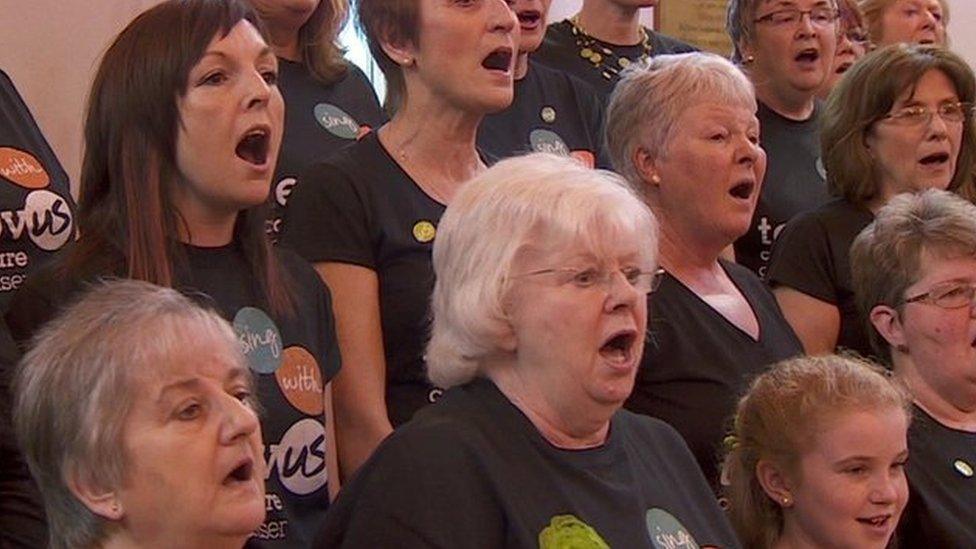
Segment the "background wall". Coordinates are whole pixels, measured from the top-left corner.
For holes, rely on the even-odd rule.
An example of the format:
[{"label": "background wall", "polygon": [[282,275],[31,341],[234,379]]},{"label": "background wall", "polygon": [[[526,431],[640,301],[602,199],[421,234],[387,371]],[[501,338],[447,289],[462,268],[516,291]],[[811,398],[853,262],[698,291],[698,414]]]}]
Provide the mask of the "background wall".
[{"label": "background wall", "polygon": [[[73,183],[77,183],[81,154],[80,140],[84,101],[98,58],[118,31],[139,12],[154,4],[159,0],[0,0],[0,67],[10,75],[32,110],[46,136],[67,170]],[[964,57],[972,66],[976,66],[976,33],[965,31],[976,24],[976,0],[949,0],[951,11],[950,35],[953,49]],[[576,12],[582,0],[553,0],[550,15],[550,20],[559,20]],[[654,10],[648,9],[642,14],[646,24],[651,25]]]}]

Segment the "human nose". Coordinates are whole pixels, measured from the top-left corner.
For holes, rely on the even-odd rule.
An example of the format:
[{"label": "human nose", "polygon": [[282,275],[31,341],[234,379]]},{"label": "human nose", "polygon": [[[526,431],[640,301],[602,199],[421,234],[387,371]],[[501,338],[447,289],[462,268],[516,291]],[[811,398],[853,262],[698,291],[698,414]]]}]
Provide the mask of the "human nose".
[{"label": "human nose", "polygon": [[603,285],[606,291],[606,310],[611,311],[621,307],[630,307],[635,305],[637,299],[643,298],[646,294],[628,280],[626,274],[622,271],[618,269],[614,269],[607,272],[603,279]]},{"label": "human nose", "polygon": [[241,438],[246,438],[253,434],[259,427],[259,423],[256,412],[251,406],[231,395],[227,395],[222,404],[222,411],[223,415],[221,424],[220,435],[221,443],[230,444]]},{"label": "human nose", "polygon": [[869,495],[869,499],[872,503],[881,504],[889,504],[896,501],[898,497],[900,487],[905,481],[903,470],[900,469],[895,471],[887,471],[880,475],[872,485]]},{"label": "human nose", "polygon": [[945,138],[948,134],[948,126],[949,122],[944,118],[944,114],[937,109],[931,109],[926,124],[927,139],[938,139]]},{"label": "human nose", "polygon": [[812,36],[816,35],[817,29],[813,22],[812,11],[800,11],[798,17],[796,24],[797,26],[797,32],[802,36]]},{"label": "human nose", "polygon": [[489,23],[492,31],[496,31],[506,33],[512,32],[517,26],[517,18],[512,8],[512,3],[505,0],[491,0],[493,8],[492,11],[492,16]]},{"label": "human nose", "polygon": [[251,109],[255,107],[268,104],[271,96],[274,91],[273,85],[266,81],[264,75],[256,71],[248,75],[245,82],[244,99],[244,105],[246,109]]}]

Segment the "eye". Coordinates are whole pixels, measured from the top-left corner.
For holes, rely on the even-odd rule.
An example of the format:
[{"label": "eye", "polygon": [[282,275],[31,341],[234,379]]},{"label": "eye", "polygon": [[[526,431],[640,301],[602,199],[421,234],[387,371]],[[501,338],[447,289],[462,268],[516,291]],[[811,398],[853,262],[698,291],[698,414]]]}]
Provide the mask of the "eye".
[{"label": "eye", "polygon": [[589,268],[576,272],[572,280],[575,285],[581,287],[589,287],[595,284],[600,278],[598,269],[593,268]]},{"label": "eye", "polygon": [[717,142],[721,142],[725,141],[728,136],[728,133],[724,131],[717,131],[711,133],[708,138],[710,141]]},{"label": "eye", "polygon": [[621,271],[628,283],[632,285],[636,285],[640,280],[643,273],[639,268],[635,267],[628,267],[621,269]]},{"label": "eye", "polygon": [[190,421],[200,416],[203,409],[199,403],[193,402],[189,402],[179,407],[175,414],[176,418],[181,421]]},{"label": "eye", "polygon": [[200,84],[201,85],[217,86],[227,81],[227,77],[224,73],[220,71],[215,71],[217,72],[210,73],[201,79]]},{"label": "eye", "polygon": [[759,145],[760,143],[760,138],[758,133],[751,133],[747,135],[748,140],[754,145]]},{"label": "eye", "polygon": [[273,86],[277,84],[278,80],[278,75],[277,71],[271,70],[267,71],[263,71],[261,74],[263,79],[269,86]]}]

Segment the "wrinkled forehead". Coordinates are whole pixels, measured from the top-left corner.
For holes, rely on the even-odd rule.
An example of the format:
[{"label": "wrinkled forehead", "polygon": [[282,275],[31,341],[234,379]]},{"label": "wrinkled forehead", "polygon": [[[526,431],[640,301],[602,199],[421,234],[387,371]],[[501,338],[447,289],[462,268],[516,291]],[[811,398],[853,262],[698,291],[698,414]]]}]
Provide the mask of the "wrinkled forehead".
[{"label": "wrinkled forehead", "polygon": [[552,266],[570,263],[606,265],[624,262],[639,264],[642,268],[651,269],[657,265],[656,243],[651,228],[636,222],[627,223],[620,220],[602,218],[574,227],[545,224],[537,225],[532,232],[532,237],[520,248],[517,261],[534,264],[543,263]]}]

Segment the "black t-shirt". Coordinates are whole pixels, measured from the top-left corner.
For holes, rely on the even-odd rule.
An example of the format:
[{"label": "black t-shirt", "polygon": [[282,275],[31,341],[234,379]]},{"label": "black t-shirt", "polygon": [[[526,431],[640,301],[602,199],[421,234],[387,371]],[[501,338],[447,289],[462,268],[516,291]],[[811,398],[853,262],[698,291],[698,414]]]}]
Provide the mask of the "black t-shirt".
[{"label": "black t-shirt", "polygon": [[[639,60],[646,53],[643,44],[624,46],[616,45],[594,39],[595,45],[589,48],[598,53],[608,49],[613,53],[606,58],[618,66],[613,67],[618,73],[605,70],[581,55],[581,51],[584,47],[579,42],[569,19],[548,25],[543,42],[539,49],[531,55],[533,60],[556,69],[569,73],[592,85],[605,103],[619,78],[619,72],[623,67],[616,63],[618,59],[626,59],[632,62]],[[651,56],[699,51],[695,47],[676,39],[644,28],[649,38]]]},{"label": "black t-shirt", "polygon": [[367,132],[384,124],[386,117],[367,78],[358,67],[350,63],[346,75],[340,80],[330,85],[325,85],[312,77],[302,64],[279,58],[279,76],[278,85],[286,106],[284,132],[273,181],[272,196],[274,208],[268,225],[272,238],[277,238],[290,194],[301,172],[313,162],[324,158],[350,144]]},{"label": "black t-shirt", "polygon": [[720,260],[720,264],[751,306],[759,323],[759,340],[755,340],[728,320],[670,274],[665,275],[658,290],[649,297],[648,337],[634,389],[625,406],[632,411],[653,416],[666,421],[682,434],[710,483],[718,488],[718,467],[722,440],[738,399],[750,381],[772,363],[802,354],[801,344],[781,313],[773,296],[758,278],[743,267]]},{"label": "black t-shirt", "polygon": [[[176,287],[182,292],[217,311],[233,325],[256,381],[258,399],[262,408],[261,423],[268,474],[266,478],[267,519],[249,542],[249,546],[268,547],[306,547],[329,507],[322,389],[338,372],[340,364],[328,291],[312,268],[291,251],[279,250],[281,265],[294,290],[296,308],[293,315],[279,316],[272,313],[262,303],[258,282],[239,247],[230,245],[217,248],[184,247],[187,261],[175,270]],[[57,276],[57,269],[51,268],[31,277],[14,298],[6,318],[18,342],[24,342],[78,292],[100,276],[68,279]]]},{"label": "black t-shirt", "polygon": [[611,169],[611,164],[602,145],[603,103],[591,86],[566,73],[554,70],[534,62],[530,57],[526,76],[515,82],[513,103],[509,108],[499,113],[486,116],[479,127],[478,147],[498,159],[528,152],[547,152],[577,157],[591,167]]},{"label": "black t-shirt", "polygon": [[75,235],[74,203],[70,193],[68,177],[7,74],[0,70],[0,314],[5,311],[14,292],[24,281],[29,273],[43,265]]},{"label": "black t-shirt", "polygon": [[11,423],[12,395],[10,385],[20,354],[4,323],[0,319],[0,548],[29,548],[44,547],[48,541],[43,502],[17,444]]},{"label": "black t-shirt", "polygon": [[830,200],[825,179],[826,175],[820,154],[819,113],[821,109],[819,102],[810,118],[804,121],[794,121],[781,116],[760,102],[757,114],[760,123],[762,147],[766,151],[768,160],[767,169],[756,209],[748,232],[737,240],[734,245],[736,261],[750,269],[761,277],[765,277],[773,243],[787,222],[797,215],[816,208]]},{"label": "black t-shirt", "polygon": [[296,187],[283,227],[282,244],[293,248],[311,263],[332,262],[358,265],[375,271],[378,277],[382,335],[386,365],[386,398],[390,420],[395,427],[408,420],[416,410],[436,399],[441,392],[426,380],[424,354],[429,328],[428,304],[434,282],[431,254],[437,225],[446,207],[426,194],[393,159],[379,141],[376,132],[371,132],[354,145],[325,161],[311,166],[302,176],[302,184]]},{"label": "black t-shirt", "polygon": [[603,446],[585,450],[564,450],[550,445],[522,413],[489,381],[481,379],[448,391],[437,404],[419,412],[415,419],[386,439],[349,485],[345,486],[328,515],[316,547],[411,547],[468,548],[537,547],[548,549],[575,547],[644,547],[657,549],[711,545],[729,549],[739,544],[679,435],[664,423],[621,410],[613,416],[609,435]]},{"label": "black t-shirt", "polygon": [[908,504],[899,524],[898,535],[899,547],[911,548],[970,549],[976,546],[976,475],[976,432],[962,431],[946,427],[919,408],[915,406],[913,423],[909,430],[909,450],[911,455],[907,467],[910,495]]},{"label": "black t-shirt", "polygon": [[777,240],[772,253],[767,278],[772,287],[785,286],[839,307],[841,322],[837,346],[856,351],[864,356],[873,355],[867,331],[866,318],[858,311],[853,290],[849,251],[854,239],[873,219],[873,214],[842,199],[836,199],[813,211],[802,214],[788,223]]}]

